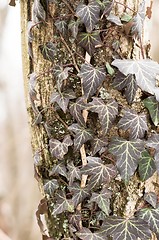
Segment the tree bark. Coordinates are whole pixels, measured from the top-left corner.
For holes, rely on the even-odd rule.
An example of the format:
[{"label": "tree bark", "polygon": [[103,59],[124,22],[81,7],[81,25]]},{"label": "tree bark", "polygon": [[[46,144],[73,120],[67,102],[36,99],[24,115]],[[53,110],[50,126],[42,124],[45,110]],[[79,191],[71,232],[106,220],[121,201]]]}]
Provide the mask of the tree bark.
[{"label": "tree bark", "polygon": [[[68,113],[64,114],[61,110],[56,112],[50,103],[50,98],[55,86],[55,80],[52,74],[52,69],[55,65],[60,64],[66,66],[73,63],[76,74],[77,74],[76,66],[80,67],[83,60],[81,57],[85,58],[85,51],[79,46],[75,42],[71,42],[68,34],[64,38],[54,25],[55,21],[62,16],[68,21],[75,12],[77,6],[81,1],[77,0],[71,1],[50,1],[49,6],[49,13],[46,17],[46,22],[42,21],[32,28],[33,39],[31,43],[31,50],[28,47],[28,41],[27,22],[33,20],[33,15],[32,11],[33,1],[21,0],[22,41],[23,57],[23,64],[24,80],[27,108],[32,139],[32,147],[34,156],[38,158],[38,163],[34,161],[35,169],[35,176],[38,181],[41,191],[47,202],[48,210],[46,219],[49,236],[56,240],[61,239],[73,239],[74,234],[70,231],[68,216],[64,213],[60,214],[56,217],[52,216],[53,206],[55,202],[54,197],[51,199],[46,195],[43,188],[45,181],[52,178],[50,174],[52,168],[58,159],[52,157],[49,148],[49,142],[50,138],[54,138],[60,140],[64,138],[64,133],[68,132],[67,126],[74,122]],[[144,192],[156,191],[154,183],[157,183],[157,173],[143,183],[136,173],[126,186],[119,178],[111,182],[111,188],[115,194],[111,200],[111,204],[114,215],[131,217],[137,209]],[[103,45],[96,49],[94,56],[91,60],[95,66],[101,66],[107,62],[111,63],[113,59],[114,53],[112,46],[115,40],[121,43],[118,52],[121,59],[142,59],[142,55],[140,49],[129,36],[125,33],[129,28],[125,23],[126,29],[122,29],[118,26],[111,28],[112,25],[106,21],[105,28],[109,29],[106,33],[102,32],[102,37]],[[114,13],[120,17],[125,10],[125,5],[129,7],[125,11],[132,16],[133,12],[137,11],[139,4],[142,2],[138,0],[122,0],[119,4],[115,4]],[[58,52],[54,60],[51,62],[45,59],[41,53],[39,46],[42,46],[49,42],[53,42],[56,46]],[[105,82],[103,86],[108,94],[118,101],[118,104],[124,109],[130,107],[125,99],[119,91],[114,89]],[[29,98],[29,75],[36,72],[36,85],[37,97],[35,101]],[[143,109],[139,91],[138,96],[139,100],[132,104],[132,108],[139,112]],[[109,138],[120,135],[115,125],[109,132]],[[75,161],[76,154],[70,151],[69,158]],[[60,188],[66,185],[62,177],[60,184]],[[28,51],[32,51],[33,56],[29,58]],[[77,80],[76,88],[79,88],[78,77]],[[45,236],[45,231],[41,233]],[[38,214],[38,219],[40,218],[40,214]],[[120,132],[121,137],[123,132]],[[144,47],[145,43],[143,39]]]}]

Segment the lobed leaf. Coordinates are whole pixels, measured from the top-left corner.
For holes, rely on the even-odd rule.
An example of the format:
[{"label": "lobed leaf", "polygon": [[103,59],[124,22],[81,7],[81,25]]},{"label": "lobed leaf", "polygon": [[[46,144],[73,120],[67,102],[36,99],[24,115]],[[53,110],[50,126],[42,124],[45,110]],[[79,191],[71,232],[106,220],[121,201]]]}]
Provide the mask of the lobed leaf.
[{"label": "lobed leaf", "polygon": [[116,137],[114,137],[111,141],[109,145],[109,151],[115,156],[116,156],[117,161],[116,163],[117,169],[118,169],[122,179],[126,182],[128,182],[129,179],[134,173],[137,168],[139,160],[141,156],[141,152],[144,150],[144,146],[143,141],[142,141],[138,139],[129,141],[122,138]]},{"label": "lobed leaf", "polygon": [[67,154],[68,150],[68,147],[72,145],[73,145],[73,143],[71,139],[70,135],[66,135],[61,143],[59,140],[55,139],[53,139],[53,138],[49,140],[50,151],[52,155],[53,156],[60,160],[62,160],[63,159],[65,154]]},{"label": "lobed leaf", "polygon": [[68,30],[66,21],[62,20],[58,20],[60,19],[56,20],[54,24],[55,24],[56,27],[61,34],[65,36],[67,34],[67,30]]},{"label": "lobed leaf", "polygon": [[107,240],[107,237],[101,232],[100,231],[92,233],[88,228],[83,227],[80,231],[75,234],[81,239],[84,240]]},{"label": "lobed leaf", "polygon": [[72,20],[69,22],[68,29],[71,31],[72,35],[72,36],[75,40],[78,34],[78,29],[80,22],[79,20],[74,21],[76,20]]},{"label": "lobed leaf", "polygon": [[69,130],[74,132],[75,133],[74,142],[74,151],[76,151],[80,150],[80,149],[84,143],[88,142],[87,141],[92,139],[93,137],[93,135],[91,131],[89,130],[91,129],[87,129],[82,126],[81,126],[77,124],[73,124],[67,128],[69,129]]},{"label": "lobed leaf", "polygon": [[40,51],[44,58],[45,59],[52,62],[54,61],[54,58],[57,52],[56,45],[51,42],[47,42],[46,44],[42,45],[39,46]]},{"label": "lobed leaf", "polygon": [[53,73],[55,76],[58,90],[59,89],[61,89],[63,82],[63,81],[67,79],[69,75],[69,70],[72,70],[70,69],[72,68],[68,67],[63,68],[63,66],[57,65],[53,68]]},{"label": "lobed leaf", "polygon": [[99,120],[101,124],[102,128],[102,134],[105,135],[107,134],[115,119],[118,113],[118,105],[116,101],[112,99],[107,102],[107,104],[104,103],[102,99],[94,97],[93,96],[93,101],[88,104],[88,110],[94,112],[98,113]]},{"label": "lobed leaf", "polygon": [[153,175],[156,170],[155,163],[153,157],[151,156],[150,155],[147,150],[146,150],[142,152],[142,154],[141,158],[139,162],[139,167],[138,169],[140,178],[142,181],[146,181],[148,179]]},{"label": "lobed leaf", "polygon": [[84,102],[84,100],[81,96],[80,98],[77,98],[76,102],[71,102],[70,104],[70,108],[69,106],[70,113],[75,119],[79,125],[83,126],[87,125],[85,123],[85,121],[82,114],[82,110],[84,110],[86,105]]},{"label": "lobed leaf", "polygon": [[89,175],[90,177],[88,184],[90,188],[95,188],[95,187],[105,183],[109,183],[114,176],[115,178],[116,173],[116,169],[113,164],[104,164],[102,160],[100,158],[94,157],[87,157],[88,162],[86,166],[85,166],[81,169],[81,173],[85,175]]},{"label": "lobed leaf", "polygon": [[99,30],[98,32],[96,31],[91,32],[93,33],[88,33],[82,32],[78,34],[77,38],[78,44],[86,50],[90,56],[94,56],[93,55],[95,51],[95,48],[102,45],[102,42],[99,34]]},{"label": "lobed leaf", "polygon": [[148,192],[150,193],[145,193],[144,196],[144,200],[150,204],[153,208],[156,208],[157,206],[157,202],[158,198],[156,194],[153,192]]},{"label": "lobed leaf", "polygon": [[86,198],[90,196],[90,191],[87,187],[83,188],[82,189],[78,183],[74,183],[70,188],[69,186],[69,189],[72,193],[73,191],[73,194],[72,201],[75,207],[80,203],[82,203],[82,201]]},{"label": "lobed leaf", "polygon": [[102,230],[108,234],[106,235],[111,235],[113,238],[113,240],[136,240],[139,238],[143,240],[147,240],[151,239],[151,232],[147,225],[143,220],[134,218],[130,219],[126,219],[119,217],[115,217],[111,216],[113,217],[107,217],[105,222],[103,225]]},{"label": "lobed leaf", "polygon": [[156,75],[159,74],[159,64],[149,59],[137,60],[127,59],[129,60],[123,59],[125,60],[117,59],[112,62],[112,65],[116,66],[123,74],[127,76],[129,74],[134,74],[136,78],[137,84],[142,90],[147,92],[151,94],[155,94],[157,100],[159,100],[159,88],[156,87]]},{"label": "lobed leaf", "polygon": [[153,148],[157,150],[159,149],[159,134],[155,133],[156,134],[152,134],[151,137],[150,136],[146,142],[146,146],[151,147],[149,148]]},{"label": "lobed leaf", "polygon": [[51,179],[53,180],[45,180],[44,183],[44,192],[49,195],[52,196],[55,190],[59,188],[59,185],[56,179]]},{"label": "lobed leaf", "polygon": [[80,18],[81,22],[86,26],[87,32],[92,32],[92,31],[97,23],[98,23],[99,19],[100,8],[98,3],[95,1],[89,1],[91,2],[87,5],[80,3],[77,7],[76,12],[76,16]]},{"label": "lobed leaf", "polygon": [[40,0],[34,0],[33,7],[33,21],[36,23],[41,21],[45,21],[46,19],[46,13],[43,7],[43,5],[42,5]]},{"label": "lobed leaf", "polygon": [[159,104],[157,100],[156,102],[156,98],[153,96],[151,96],[143,100],[144,105],[148,110],[151,118],[155,126],[158,126],[159,124]]},{"label": "lobed leaf", "polygon": [[72,163],[74,162],[69,162],[67,165],[67,169],[69,170],[68,175],[69,182],[69,186],[73,186],[72,185],[75,179],[81,180],[81,173],[79,167],[77,167]]},{"label": "lobed leaf", "polygon": [[122,26],[123,25],[119,17],[120,16],[117,16],[113,14],[109,14],[109,17],[108,15],[107,20],[111,22],[117,24],[115,25]]},{"label": "lobed leaf", "polygon": [[133,139],[144,138],[145,132],[146,131],[148,131],[148,129],[146,115],[143,113],[138,114],[133,110],[127,109],[127,111],[126,109],[123,117],[122,117],[118,123],[118,127],[123,129],[124,130],[130,130],[130,138]]},{"label": "lobed leaf", "polygon": [[93,156],[98,152],[102,149],[100,148],[107,146],[108,142],[109,141],[105,138],[94,138],[91,142],[92,152],[92,156]]},{"label": "lobed leaf", "polygon": [[54,166],[53,167],[49,175],[50,176],[59,174],[67,178],[67,171],[65,166],[62,162]]},{"label": "lobed leaf", "polygon": [[137,89],[138,87],[137,88],[137,83],[134,75],[133,74],[129,74],[126,76],[123,74],[119,72],[118,72],[113,82],[113,86],[117,89],[119,90],[123,90],[124,88],[125,92],[125,96],[129,104],[131,104],[133,101],[136,94]]}]

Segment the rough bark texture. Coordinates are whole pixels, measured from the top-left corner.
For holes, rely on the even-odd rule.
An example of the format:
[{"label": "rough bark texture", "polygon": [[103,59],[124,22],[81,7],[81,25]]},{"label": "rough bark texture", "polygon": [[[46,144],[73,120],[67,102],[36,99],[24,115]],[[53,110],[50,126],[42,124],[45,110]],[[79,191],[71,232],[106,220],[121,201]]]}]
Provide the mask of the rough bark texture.
[{"label": "rough bark texture", "polygon": [[[57,8],[57,4],[51,3],[49,7],[51,15],[47,17],[47,23],[43,23],[33,28],[34,38],[32,46],[33,52],[33,59],[29,58],[28,54],[27,39],[27,23],[31,18],[32,1],[28,0],[27,1],[21,0],[22,24],[22,34],[23,56],[24,76],[27,104],[27,109],[29,117],[29,123],[31,128],[33,155],[38,150],[40,150],[41,156],[41,162],[40,166],[36,167],[36,176],[42,189],[44,180],[50,178],[49,171],[51,170],[55,160],[51,157],[48,144],[49,140],[48,127],[51,128],[51,136],[60,140],[63,138],[63,134],[66,130],[61,120],[61,119],[67,123],[72,121],[71,120],[69,115],[57,115],[50,106],[50,96],[54,87],[54,80],[51,73],[48,73],[51,67],[58,63],[67,64],[74,61],[79,65],[81,64],[81,58],[73,54],[72,50],[77,48],[76,44],[72,44],[68,39],[64,40],[55,28],[53,24],[54,19],[58,18],[59,14],[64,13],[67,15],[71,14],[70,8],[65,3],[65,1],[60,1]],[[116,179],[111,183],[114,193],[112,201],[113,205],[113,213],[119,215],[131,216],[136,208],[138,207],[139,200],[143,195],[143,189],[146,191],[151,188],[155,189],[153,182],[157,182],[157,175],[154,176],[144,183],[140,181],[136,175],[135,175],[127,186],[126,186]],[[119,26],[111,30],[104,36],[105,38],[103,46],[97,50],[93,59],[94,63],[100,65],[104,63],[106,58],[108,63],[112,61],[112,51],[110,47],[115,39],[120,40],[121,43],[119,55],[123,58],[141,58],[139,48],[124,34],[122,29],[119,33]],[[48,212],[47,223],[50,236],[56,239],[69,239],[70,235],[67,223],[68,222],[67,215],[63,214],[56,218],[51,215],[52,207],[52,201],[48,200]],[[36,101],[36,105],[41,112],[42,116],[42,123],[37,125],[35,123],[37,116],[32,109],[32,107],[28,98],[28,77],[31,72],[36,72],[37,75],[43,74],[38,78],[37,83],[38,101]],[[52,64],[48,61],[44,60],[38,47],[49,41],[56,43],[58,53],[57,57]],[[118,103],[124,108],[129,107],[125,99],[119,91],[109,88],[109,93],[113,98],[117,99]],[[119,1],[135,10],[138,8],[140,1],[138,0]],[[138,111],[144,108],[142,104],[139,100],[138,102],[131,106]],[[116,14],[121,15],[124,10],[123,5],[119,5],[115,10]],[[80,1],[75,0],[68,4],[72,9],[76,7]],[[115,127],[110,130],[109,136],[118,135],[117,128]],[[81,48],[77,50],[84,58],[84,53]],[[110,87],[105,83],[105,87]]]}]

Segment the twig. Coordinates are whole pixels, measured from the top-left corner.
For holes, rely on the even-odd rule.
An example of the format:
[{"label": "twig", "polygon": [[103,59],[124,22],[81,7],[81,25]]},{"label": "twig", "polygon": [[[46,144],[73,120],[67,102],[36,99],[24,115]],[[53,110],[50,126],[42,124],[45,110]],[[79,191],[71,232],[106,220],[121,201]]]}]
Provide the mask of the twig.
[{"label": "twig", "polygon": [[75,13],[71,6],[70,5],[66,0],[62,0],[62,1],[68,8],[73,14],[74,16],[75,14]]}]

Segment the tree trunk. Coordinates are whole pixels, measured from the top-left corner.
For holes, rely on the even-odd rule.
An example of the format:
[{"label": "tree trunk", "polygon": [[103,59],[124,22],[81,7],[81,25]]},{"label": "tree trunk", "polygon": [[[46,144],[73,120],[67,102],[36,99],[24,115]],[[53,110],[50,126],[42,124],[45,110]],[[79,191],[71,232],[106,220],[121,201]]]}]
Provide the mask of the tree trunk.
[{"label": "tree trunk", "polygon": [[[150,203],[144,200],[144,193],[158,193],[157,175],[155,170],[143,181],[136,166],[132,174],[123,177],[121,168],[117,165],[117,174],[115,168],[118,157],[111,146],[114,144],[112,137],[117,137],[131,141],[132,128],[126,129],[119,127],[119,121],[123,116],[123,110],[127,109],[146,114],[149,129],[138,137],[142,142],[151,136],[151,132],[157,133],[158,129],[150,118],[149,113],[143,105],[143,99],[147,99],[147,91],[138,89],[134,99],[129,101],[124,93],[126,85],[122,89],[114,88],[112,84],[117,73],[118,66],[114,67],[110,65],[114,59],[139,59],[148,58],[148,46],[146,42],[144,33],[140,34],[138,30],[133,31],[136,13],[139,8],[141,1],[130,0],[115,2],[110,9],[112,14],[122,18],[124,13],[132,19],[128,22],[126,18],[121,23],[108,18],[109,12],[108,6],[102,16],[103,8],[100,4],[100,12],[94,14],[100,17],[100,21],[96,21],[97,25],[90,23],[88,19],[84,20],[80,11],[76,11],[79,7],[80,2],[86,2],[77,0],[70,1],[64,0],[58,1],[27,1],[21,0],[22,38],[24,79],[28,113],[32,139],[32,147],[34,156],[35,174],[44,197],[37,212],[37,217],[44,239],[49,236],[53,239],[92,239],[88,229],[94,232],[104,226],[103,219],[106,215],[122,217],[129,220],[139,210]],[[115,176],[108,180],[100,180],[93,185],[91,177],[97,178],[101,174],[90,173],[87,162],[86,156],[91,156],[94,162],[96,157],[101,158],[105,166],[109,165]],[[99,109],[91,110],[92,96],[100,98],[92,101],[103,101],[107,104],[111,101],[118,106],[118,113],[106,131],[106,123],[101,121],[104,112],[100,113]],[[84,68],[88,67],[90,72],[96,67],[108,66],[103,70],[99,69],[100,75],[99,83],[95,90],[87,87],[83,82],[85,78]],[[75,97],[69,93],[69,107],[67,107],[66,100],[62,103],[55,99],[55,94],[58,94],[58,98],[69,89],[74,90],[76,98],[84,95],[84,99],[80,106],[80,110],[75,110],[71,113],[71,106],[75,101]],[[97,201],[92,200],[93,196],[104,191],[111,191],[105,211]],[[91,188],[81,200],[75,203],[76,192],[74,184],[80,184],[82,189],[86,187]],[[107,138],[108,148],[105,139],[103,145],[96,151],[92,145],[93,138],[98,137],[99,139]],[[80,33],[87,32],[86,41],[92,37],[92,31],[98,34],[91,46],[82,39]],[[45,213],[44,204],[47,203],[47,214],[46,214],[48,233],[44,231],[41,215]],[[82,129],[87,126],[93,133],[85,134],[84,130],[79,129],[81,121],[83,124]],[[71,25],[69,29],[67,24],[75,20],[77,25],[77,19],[81,19],[79,26]],[[82,238],[83,227],[85,227],[89,238]],[[72,161],[76,168],[76,175],[72,175],[73,168]],[[76,28],[78,28],[78,35],[76,39],[72,34],[76,35]],[[105,235],[114,235],[104,230]],[[50,103],[51,96],[54,91],[54,97]],[[137,239],[141,235],[136,235],[133,239]],[[28,30],[26,24],[30,21]],[[60,170],[54,168],[58,165]],[[79,170],[82,175],[80,180]],[[75,113],[81,115],[76,117]],[[108,118],[103,120],[109,122]],[[80,131],[81,136],[77,136]],[[83,135],[85,139],[81,141]]]}]

